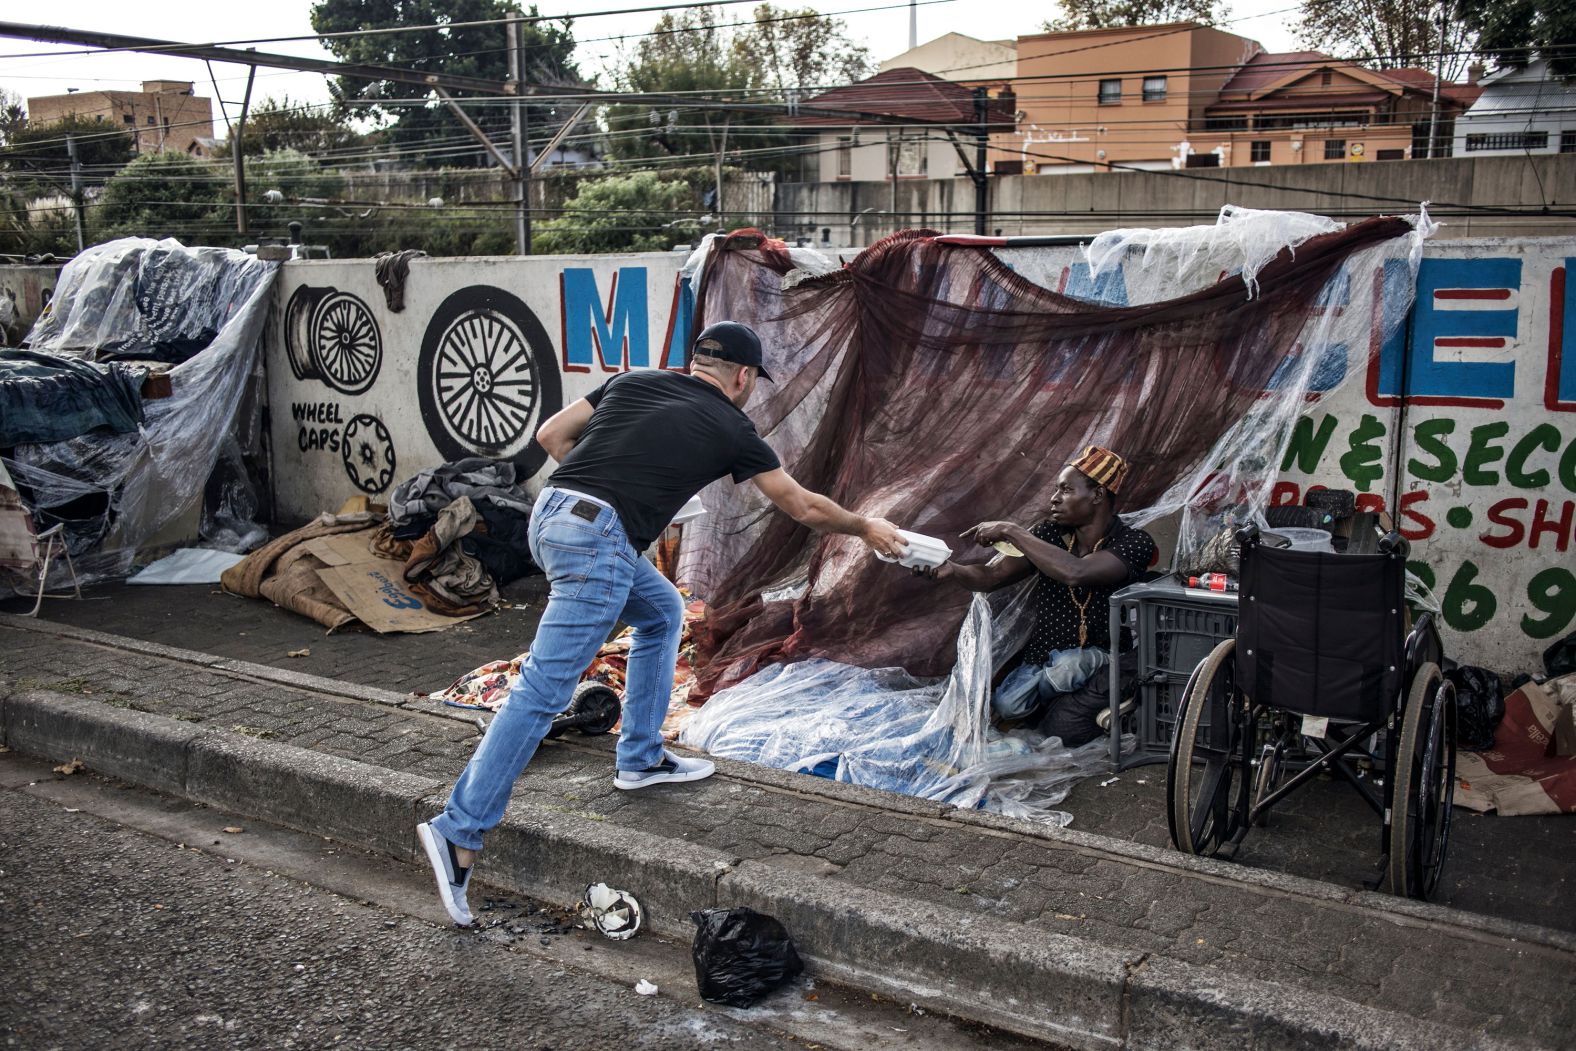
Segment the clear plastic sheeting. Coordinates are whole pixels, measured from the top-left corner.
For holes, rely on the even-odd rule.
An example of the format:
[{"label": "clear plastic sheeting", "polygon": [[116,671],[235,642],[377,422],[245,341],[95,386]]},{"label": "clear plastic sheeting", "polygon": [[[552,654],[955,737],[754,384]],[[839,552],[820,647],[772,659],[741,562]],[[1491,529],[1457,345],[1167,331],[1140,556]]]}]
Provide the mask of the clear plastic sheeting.
[{"label": "clear plastic sheeting", "polygon": [[1023,642],[1029,628],[1025,587],[995,598],[975,596],[958,636],[956,667],[942,680],[920,680],[897,668],[867,669],[821,658],[772,666],[711,698],[689,721],[680,740],[711,754],[913,796],[970,809],[976,808],[1063,826],[1073,818],[1057,808],[1078,780],[1111,769],[1104,739],[1073,749],[1028,729],[1002,733],[990,724],[990,698],[993,673]]},{"label": "clear plastic sheeting", "polygon": [[[261,334],[278,265],[229,249],[186,248],[175,241],[128,238],[97,246],[72,260],[63,270],[49,314],[34,328],[30,344],[36,349],[103,358],[101,351],[127,347],[133,334],[150,335],[168,349],[187,340],[208,339],[170,372],[172,396],[144,401],[145,421],[139,431],[120,435],[87,435],[59,442],[18,446],[4,464],[42,528],[61,521],[80,576],[88,580],[125,576],[142,546],[183,516],[195,514],[226,442],[248,440],[255,428],[237,428],[237,414],[255,379]],[[222,498],[216,503],[233,516],[224,528],[237,535],[256,532],[232,518],[244,501]],[[139,275],[156,266],[161,276],[154,287],[139,286]]]},{"label": "clear plastic sheeting", "polygon": [[1258,294],[1257,274],[1284,249],[1292,250],[1313,237],[1342,229],[1344,224],[1322,216],[1298,212],[1249,209],[1226,204],[1213,225],[1153,229],[1127,228],[1100,233],[1084,249],[1094,280],[1120,267],[1132,256],[1142,257],[1127,288],[1129,303],[1154,302],[1212,284],[1223,274],[1241,273],[1249,296]]}]

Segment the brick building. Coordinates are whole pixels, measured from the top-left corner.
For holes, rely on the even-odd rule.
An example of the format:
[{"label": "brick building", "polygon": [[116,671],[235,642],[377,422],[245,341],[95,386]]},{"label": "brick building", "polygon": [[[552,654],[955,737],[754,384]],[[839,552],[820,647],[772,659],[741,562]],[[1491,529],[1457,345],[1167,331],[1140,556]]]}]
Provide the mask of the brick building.
[{"label": "brick building", "polygon": [[72,92],[67,94],[37,97],[27,99],[28,120],[31,126],[45,126],[65,119],[72,114],[88,119],[100,118],[135,134],[135,152],[196,152],[198,139],[212,140],[214,135],[211,99],[195,96],[193,82],[163,80],[143,81],[141,92],[115,91]]}]

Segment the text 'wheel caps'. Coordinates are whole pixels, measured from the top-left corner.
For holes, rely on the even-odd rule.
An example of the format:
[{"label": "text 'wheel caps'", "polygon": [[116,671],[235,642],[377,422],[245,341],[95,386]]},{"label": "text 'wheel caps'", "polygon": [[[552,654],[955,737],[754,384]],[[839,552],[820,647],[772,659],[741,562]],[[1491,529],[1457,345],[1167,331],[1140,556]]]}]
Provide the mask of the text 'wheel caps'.
[{"label": "text 'wheel caps'", "polygon": [[464,445],[498,455],[508,455],[529,433],[529,425],[537,404],[540,379],[528,343],[518,328],[506,318],[489,311],[471,311],[456,319],[440,337],[435,378],[437,401],[445,424]]}]

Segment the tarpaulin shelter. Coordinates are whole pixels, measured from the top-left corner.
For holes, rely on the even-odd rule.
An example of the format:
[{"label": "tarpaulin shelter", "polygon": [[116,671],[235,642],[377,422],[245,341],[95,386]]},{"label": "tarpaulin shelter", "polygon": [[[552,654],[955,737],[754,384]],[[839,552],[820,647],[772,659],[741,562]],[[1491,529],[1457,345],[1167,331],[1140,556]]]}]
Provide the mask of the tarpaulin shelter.
[{"label": "tarpaulin shelter", "polygon": [[[142,402],[140,421],[131,426],[99,428],[55,440],[21,441],[6,453],[4,465],[36,520],[64,524],[68,543],[84,580],[125,575],[141,547],[205,498],[201,533],[210,546],[237,547],[266,535],[255,522],[259,496],[250,490],[241,460],[258,447],[260,338],[278,265],[232,249],[186,247],[169,239],[126,238],[95,246],[73,258],[62,270],[49,308],[28,336],[29,350],[99,362],[126,359],[172,363],[169,397]],[[225,473],[216,485],[215,467],[222,463]]]},{"label": "tarpaulin shelter", "polygon": [[[850,508],[944,540],[986,519],[1038,520],[1062,466],[1091,441],[1119,450],[1134,465],[1118,510],[1135,526],[1182,510],[1180,552],[1201,546],[1227,503],[1262,510],[1293,425],[1313,392],[1334,388],[1407,314],[1427,219],[1375,218],[1348,227],[1318,216],[1227,209],[1216,226],[1103,234],[1086,253],[1094,275],[1118,266],[1127,269],[1127,306],[1091,303],[1034,283],[991,243],[916,230],[892,235],[833,273],[806,274],[781,244],[745,233],[711,243],[699,262],[697,324],[738,317],[760,328],[775,384],[761,384],[747,410],[792,475]],[[759,692],[762,669],[784,662],[835,661],[848,677],[873,668],[929,678],[961,666],[959,633],[970,598],[874,560],[854,538],[816,535],[767,507],[749,488],[717,485],[702,494],[709,514],[688,529],[679,578],[710,604],[700,638],[698,698],[744,683]],[[983,763],[989,675],[970,670],[959,731],[929,737],[930,765],[956,771]],[[972,651],[994,634],[977,601],[964,631]],[[1010,639],[996,628],[995,666],[1011,655]],[[772,671],[778,689],[793,685],[792,672]],[[726,694],[730,705],[745,705],[743,688]]]}]

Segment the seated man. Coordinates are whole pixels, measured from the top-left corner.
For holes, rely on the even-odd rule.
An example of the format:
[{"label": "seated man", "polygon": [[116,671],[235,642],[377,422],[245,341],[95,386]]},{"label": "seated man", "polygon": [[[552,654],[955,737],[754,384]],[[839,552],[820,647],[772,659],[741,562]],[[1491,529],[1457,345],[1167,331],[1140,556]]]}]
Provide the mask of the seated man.
[{"label": "seated man", "polygon": [[1019,664],[998,687],[991,702],[1000,721],[1037,720],[1037,730],[1074,748],[1101,735],[1101,713],[1109,710],[1109,682],[1104,670],[1109,662],[1109,599],[1115,591],[1138,579],[1154,559],[1157,547],[1148,533],[1124,525],[1115,513],[1116,496],[1130,467],[1119,455],[1097,446],[1091,446],[1061,471],[1050,504],[1050,517],[1030,529],[1003,520],[980,523],[963,534],[988,547],[1004,542],[1022,552],[1022,557],[1007,557],[988,564],[962,565],[950,561],[926,575],[952,581],[975,592],[990,591],[1036,576],[1030,600],[1035,620]]}]

